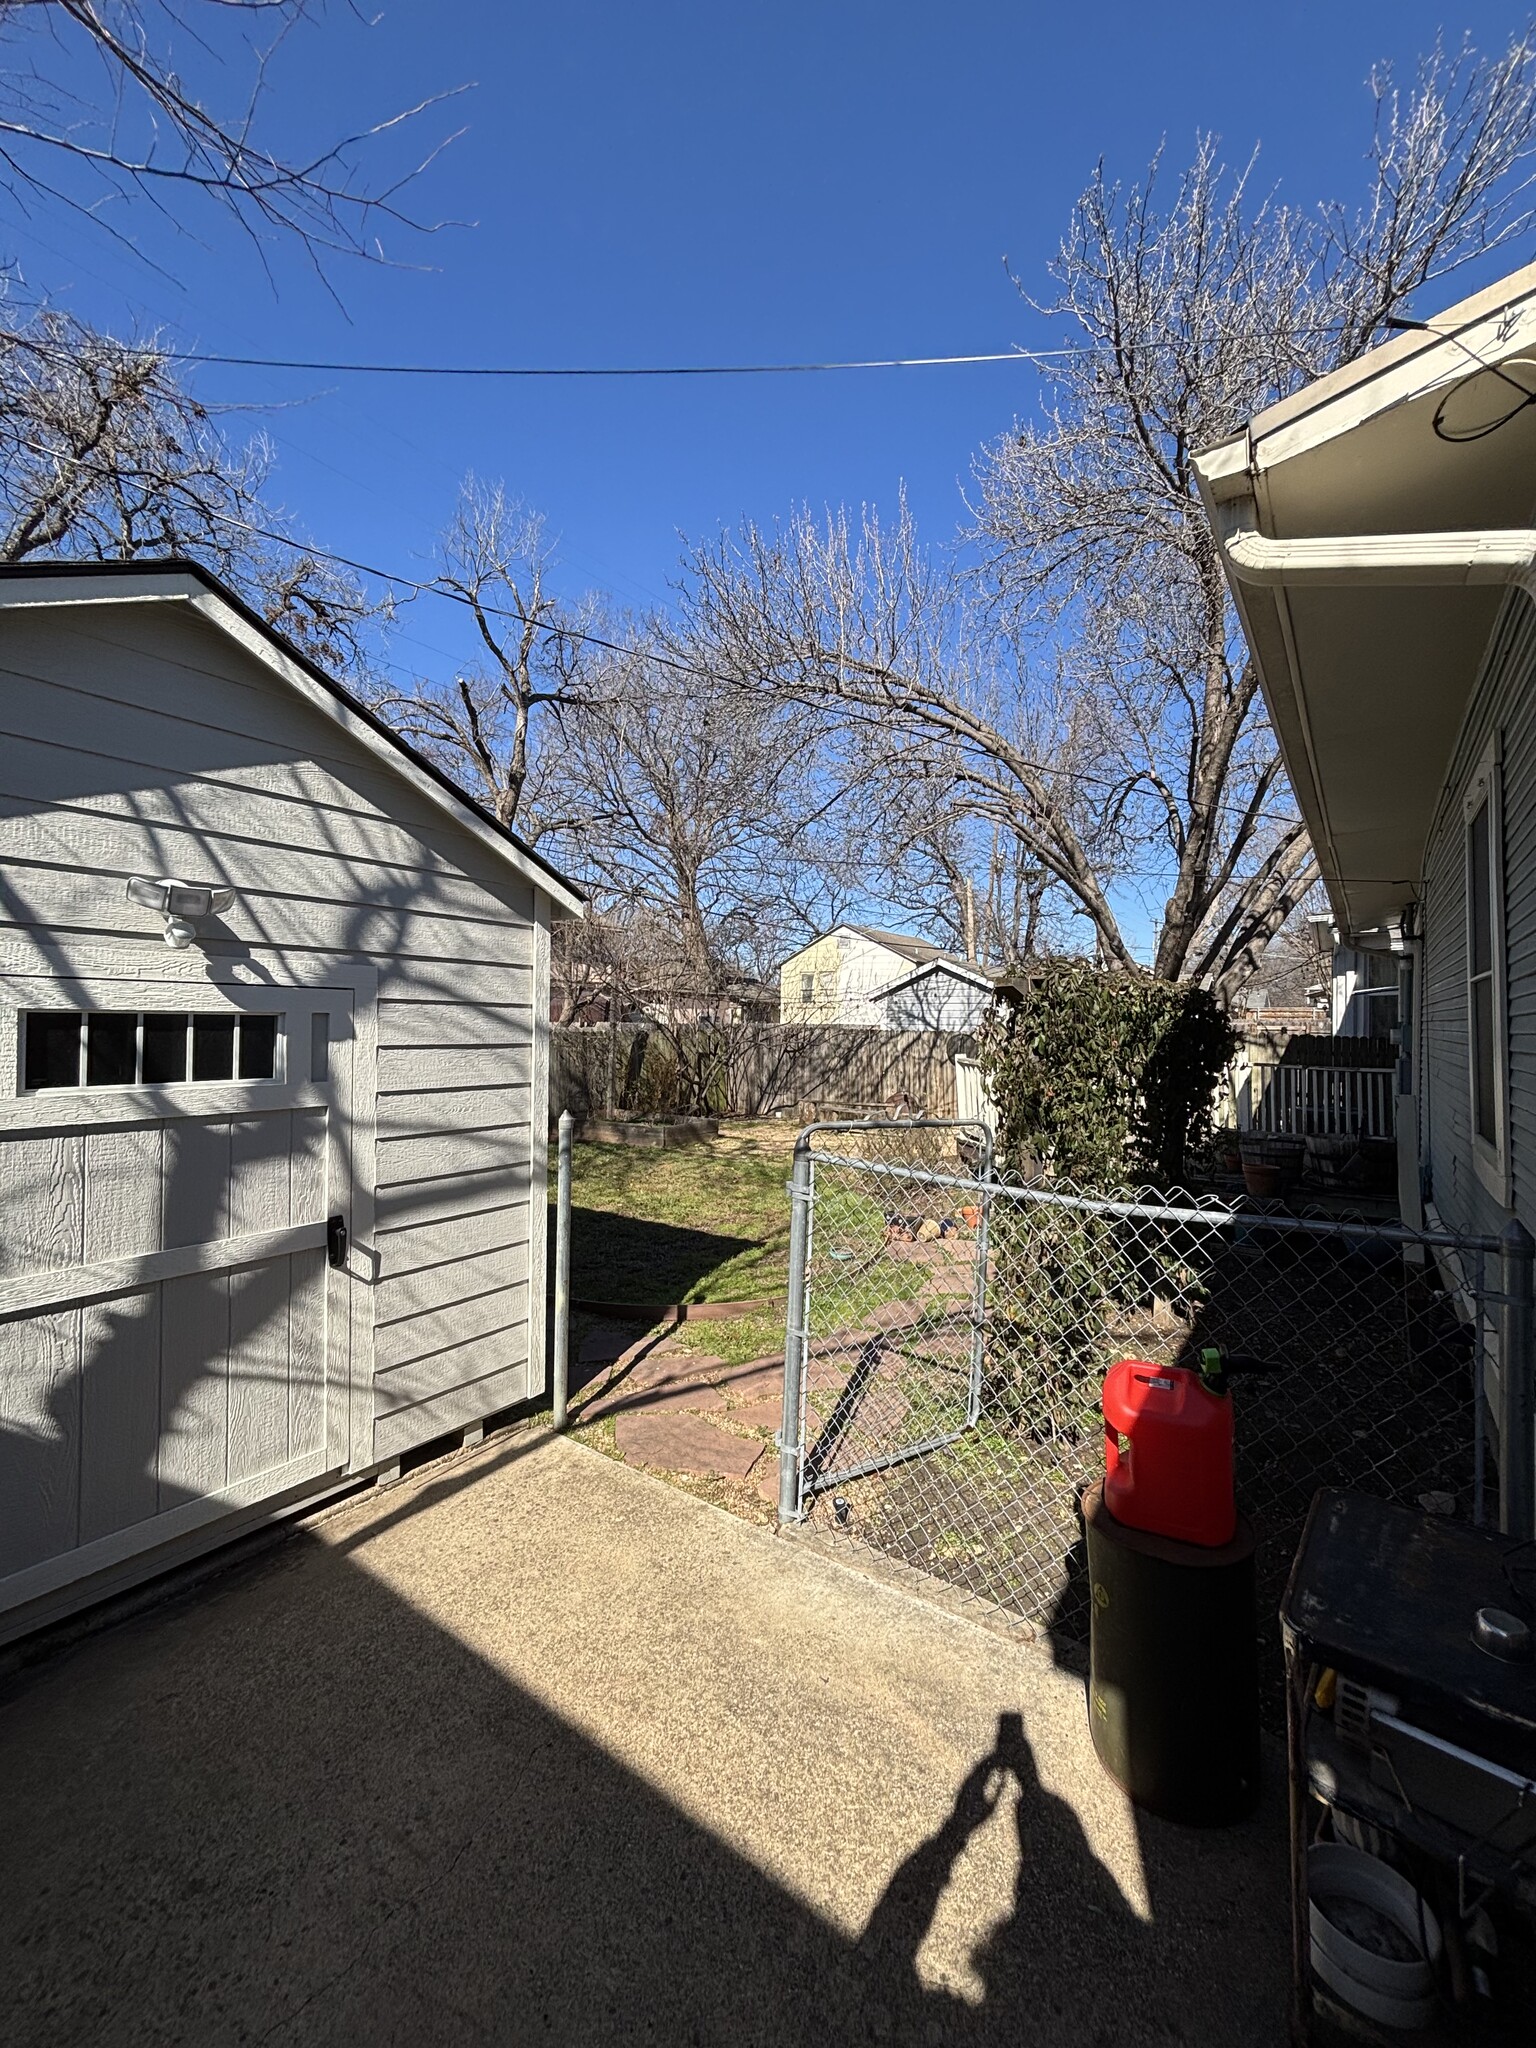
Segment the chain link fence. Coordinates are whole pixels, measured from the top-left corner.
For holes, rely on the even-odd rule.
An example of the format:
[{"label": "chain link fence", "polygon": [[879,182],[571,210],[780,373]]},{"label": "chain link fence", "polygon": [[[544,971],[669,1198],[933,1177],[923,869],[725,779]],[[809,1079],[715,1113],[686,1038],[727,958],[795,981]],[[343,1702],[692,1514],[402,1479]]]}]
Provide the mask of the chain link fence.
[{"label": "chain link fence", "polygon": [[1272,1683],[1279,1684],[1276,1611],[1309,1502],[1321,1485],[1354,1487],[1480,1522],[1497,1518],[1495,1465],[1483,1446],[1483,1373],[1496,1359],[1508,1301],[1530,1302],[1531,1265],[1500,1244],[1261,1202],[1089,1194],[1060,1182],[1017,1182],[993,1172],[990,1133],[979,1123],[812,1126],[796,1149],[780,1513],[876,1549],[1070,1639],[1087,1636],[1078,1498],[1103,1471],[1102,1376],[1119,1357],[1178,1364],[1210,1346],[1256,1359],[1265,1369],[1235,1383],[1238,1500],[1257,1525],[1260,1614]]}]

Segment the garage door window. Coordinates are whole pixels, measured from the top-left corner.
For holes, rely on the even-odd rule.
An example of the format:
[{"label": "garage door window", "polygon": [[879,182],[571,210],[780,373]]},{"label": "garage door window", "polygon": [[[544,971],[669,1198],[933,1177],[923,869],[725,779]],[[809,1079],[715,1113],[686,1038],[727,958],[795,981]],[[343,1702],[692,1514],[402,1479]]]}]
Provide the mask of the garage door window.
[{"label": "garage door window", "polygon": [[44,1010],[23,1015],[23,1086],[28,1091],[138,1085],[160,1085],[276,1079],[279,1071],[280,1017],[268,1014],[249,1015],[226,1012],[171,1012]]}]

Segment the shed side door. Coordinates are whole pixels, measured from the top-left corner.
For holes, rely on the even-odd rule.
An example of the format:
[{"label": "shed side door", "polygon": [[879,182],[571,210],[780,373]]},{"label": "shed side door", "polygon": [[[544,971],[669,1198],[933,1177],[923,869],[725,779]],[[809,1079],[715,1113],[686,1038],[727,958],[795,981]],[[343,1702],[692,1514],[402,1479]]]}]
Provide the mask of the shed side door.
[{"label": "shed side door", "polygon": [[346,1465],[349,1358],[346,1274],[328,1264],[328,1218],[349,1212],[348,1128],[352,1060],[351,993],[345,990],[6,974],[0,984],[0,1217],[0,1612]]}]

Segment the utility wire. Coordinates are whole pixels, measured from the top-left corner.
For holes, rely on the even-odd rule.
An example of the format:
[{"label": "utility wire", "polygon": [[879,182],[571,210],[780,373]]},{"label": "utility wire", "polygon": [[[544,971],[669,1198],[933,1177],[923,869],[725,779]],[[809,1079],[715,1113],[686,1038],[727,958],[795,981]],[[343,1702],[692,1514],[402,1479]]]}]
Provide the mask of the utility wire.
[{"label": "utility wire", "polygon": [[1004,362],[1039,362],[1083,351],[1064,348],[1039,351],[1014,350],[930,357],[732,364],[555,366],[418,364],[290,359],[156,348],[152,352],[167,361],[188,364],[340,374],[481,379],[601,379],[763,376],[971,365]]},{"label": "utility wire", "polygon": [[[1037,350],[1012,349],[1000,351],[907,358],[816,360],[772,363],[623,365],[467,365],[298,359],[169,348],[149,342],[113,344],[125,354],[142,354],[167,363],[334,374],[479,379],[615,379],[802,375],[837,372],[961,366],[1009,362],[1038,364],[1076,355],[1109,353],[1109,344],[1086,344]],[[37,354],[74,358],[67,347],[8,331],[0,340]]]}]

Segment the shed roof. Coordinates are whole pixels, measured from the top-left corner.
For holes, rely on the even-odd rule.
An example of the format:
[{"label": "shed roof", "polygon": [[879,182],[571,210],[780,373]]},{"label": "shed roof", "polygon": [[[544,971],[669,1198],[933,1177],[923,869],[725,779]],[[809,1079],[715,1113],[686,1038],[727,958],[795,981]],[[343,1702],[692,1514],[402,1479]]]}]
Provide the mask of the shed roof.
[{"label": "shed roof", "polygon": [[0,608],[58,607],[90,603],[165,602],[187,605],[349,732],[394,771],[413,784],[549,897],[557,915],[581,916],[585,900],[581,890],[340,683],[267,622],[218,576],[191,558],[163,557],[128,561],[52,560],[0,564]]},{"label": "shed roof", "polygon": [[955,980],[991,992],[996,982],[998,972],[945,954],[940,955],[909,969],[874,993],[876,998],[888,996],[910,987],[926,978],[944,974]]}]

